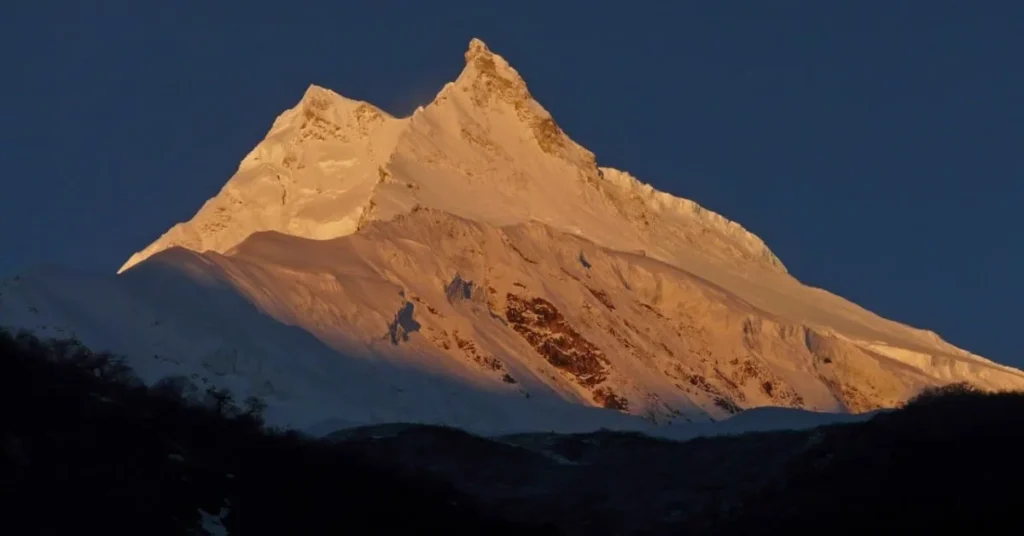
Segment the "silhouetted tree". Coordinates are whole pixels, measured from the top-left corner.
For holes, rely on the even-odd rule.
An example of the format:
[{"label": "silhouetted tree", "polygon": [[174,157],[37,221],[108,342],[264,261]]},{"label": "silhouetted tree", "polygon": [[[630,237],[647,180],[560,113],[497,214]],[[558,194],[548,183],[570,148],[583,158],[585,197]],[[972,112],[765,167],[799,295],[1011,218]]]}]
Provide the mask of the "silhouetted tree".
[{"label": "silhouetted tree", "polygon": [[267,407],[266,402],[262,399],[255,396],[248,396],[243,403],[243,410],[245,415],[251,417],[262,418],[262,416]]},{"label": "silhouetted tree", "polygon": [[965,381],[938,386],[931,386],[925,388],[908,402],[908,405],[926,403],[933,400],[954,397],[960,397],[966,395],[974,395],[982,393],[977,387]]},{"label": "silhouetted tree", "polygon": [[230,416],[237,414],[237,406],[235,406],[233,394],[228,390],[224,388],[214,387],[209,387],[206,392],[205,404],[212,409],[219,415]]},{"label": "silhouetted tree", "polygon": [[161,379],[156,382],[150,387],[150,391],[157,395],[181,399],[185,398],[186,391],[191,382],[184,376],[176,375],[174,376],[168,376]]}]

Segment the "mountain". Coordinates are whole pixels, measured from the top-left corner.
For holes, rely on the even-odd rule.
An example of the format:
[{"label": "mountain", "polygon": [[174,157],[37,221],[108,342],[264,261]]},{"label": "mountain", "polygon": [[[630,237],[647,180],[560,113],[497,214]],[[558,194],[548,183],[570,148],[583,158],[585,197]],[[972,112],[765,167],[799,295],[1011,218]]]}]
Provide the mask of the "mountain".
[{"label": "mountain", "polygon": [[596,156],[570,139],[531,94],[517,71],[479,40],[471,41],[462,73],[429,103],[404,119],[313,85],[296,106],[282,113],[223,188],[192,217],[129,258],[117,275],[93,275],[42,267],[0,285],[0,325],[56,336],[74,336],[95,349],[125,354],[145,382],[184,375],[199,389],[214,385],[267,400],[267,421],[325,433],[347,426],[396,421],[443,423],[489,434],[533,430],[586,431],[599,427],[643,429],[674,437],[689,435],[685,424],[721,420],[746,409],[764,407],[832,413],[861,413],[899,405],[927,387],[965,381],[987,390],[1024,389],[1024,374],[950,345],[936,334],[889,321],[835,295],[801,284],[759,238],[735,223],[690,201],[657,190],[624,172],[598,165]]}]

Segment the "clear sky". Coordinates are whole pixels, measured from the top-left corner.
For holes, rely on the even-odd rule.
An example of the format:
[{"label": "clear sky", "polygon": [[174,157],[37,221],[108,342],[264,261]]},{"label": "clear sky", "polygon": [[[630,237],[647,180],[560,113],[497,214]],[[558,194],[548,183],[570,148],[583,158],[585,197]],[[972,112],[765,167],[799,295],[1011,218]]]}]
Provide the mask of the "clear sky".
[{"label": "clear sky", "polygon": [[0,7],[0,101],[4,106],[0,148],[3,170],[0,194],[0,277],[46,262],[110,272],[176,222],[187,219],[222,186],[281,111],[295,104],[311,81],[404,116],[457,76],[469,38],[477,35],[518,69],[540,101],[572,137],[596,153],[600,163],[628,170],[646,182],[716,210],[760,235],[797,277],[893,319],[937,331],[949,341],[1002,362],[1024,366],[1016,341],[1024,316],[1024,242],[1018,214],[1024,191],[1024,3],[927,0],[897,2],[685,1],[587,2],[581,1],[311,2],[70,2],[7,0]]}]

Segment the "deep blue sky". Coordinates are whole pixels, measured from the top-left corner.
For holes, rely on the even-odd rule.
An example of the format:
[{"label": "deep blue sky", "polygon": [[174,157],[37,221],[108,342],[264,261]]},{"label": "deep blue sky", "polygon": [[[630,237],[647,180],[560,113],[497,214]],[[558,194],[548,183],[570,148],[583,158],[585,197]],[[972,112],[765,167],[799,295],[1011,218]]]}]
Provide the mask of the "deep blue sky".
[{"label": "deep blue sky", "polygon": [[178,220],[187,219],[219,189],[280,112],[294,104],[311,81],[399,114],[408,113],[458,74],[469,37],[479,36],[523,73],[532,91],[570,135],[596,153],[601,164],[624,168],[657,187],[703,203],[761,235],[800,280],[840,294],[890,318],[937,331],[953,343],[1004,362],[1024,367],[1024,354],[1016,346],[1024,293],[1024,247],[1018,213],[1024,192],[1024,3],[928,1],[682,2],[384,2],[191,2],[204,8],[182,11],[183,2],[105,3],[8,0],[0,9],[2,186],[0,193],[0,276],[50,261],[108,273]]}]

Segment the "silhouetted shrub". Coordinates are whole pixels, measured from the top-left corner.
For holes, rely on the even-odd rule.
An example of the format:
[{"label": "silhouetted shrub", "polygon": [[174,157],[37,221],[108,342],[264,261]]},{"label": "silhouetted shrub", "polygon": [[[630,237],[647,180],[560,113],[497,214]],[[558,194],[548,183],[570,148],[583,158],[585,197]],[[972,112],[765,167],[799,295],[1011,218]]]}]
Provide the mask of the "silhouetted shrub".
[{"label": "silhouetted shrub", "polygon": [[907,405],[921,405],[941,400],[955,400],[960,401],[966,396],[979,395],[984,393],[973,385],[967,382],[957,382],[940,386],[930,386],[925,388],[908,402]]}]

